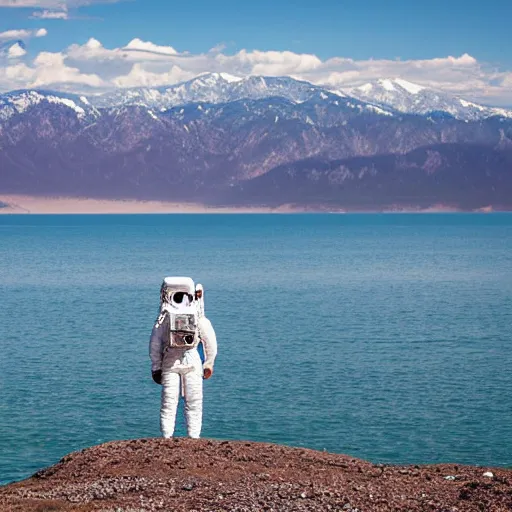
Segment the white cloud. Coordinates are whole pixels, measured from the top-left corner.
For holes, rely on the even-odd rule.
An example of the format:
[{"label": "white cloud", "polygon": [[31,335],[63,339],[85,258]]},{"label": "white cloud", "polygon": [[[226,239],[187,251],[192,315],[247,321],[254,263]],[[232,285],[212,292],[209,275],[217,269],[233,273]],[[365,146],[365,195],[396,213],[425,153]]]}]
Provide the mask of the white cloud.
[{"label": "white cloud", "polygon": [[70,9],[76,9],[80,7],[85,7],[94,4],[123,2],[127,0],[0,0],[0,8],[27,8],[35,9],[29,17],[37,19],[67,20],[73,18],[68,11]]},{"label": "white cloud", "polygon": [[504,87],[508,87],[512,89],[512,72],[508,72],[510,73],[504,73],[501,77],[501,81],[500,85]]},{"label": "white cloud", "polygon": [[480,64],[471,55],[465,54],[459,57],[449,57],[420,60],[409,60],[405,61],[397,60],[356,60],[344,58],[333,58],[323,62],[321,66],[311,71],[305,71],[303,76],[308,77],[313,74],[315,80],[334,86],[344,87],[358,85],[377,78],[400,76],[411,81],[420,81],[424,83],[432,78],[437,83],[441,76],[449,76],[454,80],[462,75],[467,76],[480,68]]},{"label": "white cloud", "polygon": [[94,74],[82,74],[79,69],[67,66],[65,63],[65,56],[61,53],[41,52],[34,61],[35,66],[33,80],[29,87],[38,87],[61,83],[70,84],[70,83],[87,85],[93,87],[100,87],[105,85],[102,79],[98,76]]},{"label": "white cloud", "polygon": [[78,61],[113,61],[117,60],[123,62],[168,61],[169,57],[177,56],[178,52],[173,48],[169,46],[165,47],[156,45],[150,42],[145,42],[137,38],[132,40],[125,47],[110,49],[106,49],[97,39],[91,38],[83,45],[71,45],[67,51],[68,58]]},{"label": "white cloud", "polygon": [[[470,100],[493,104],[512,104],[512,70],[500,71],[468,54],[419,60],[375,59],[362,60],[340,57],[323,60],[313,54],[299,54],[289,51],[274,51],[242,50],[234,54],[227,54],[221,46],[201,54],[181,53],[171,46],[164,46],[136,38],[121,48],[107,48],[97,39],[92,38],[84,44],[74,44],[57,54],[42,53],[26,68],[14,67],[9,71],[18,81],[30,71],[32,75],[25,84],[47,85],[69,87],[75,83],[78,90],[81,86],[102,89],[125,87],[170,85],[193,77],[206,72],[224,72],[239,76],[256,75],[279,76],[287,75],[314,83],[340,89],[353,87],[378,78],[400,78],[428,87],[432,87],[459,95]],[[0,85],[3,89],[14,88],[17,82],[9,83],[5,69]],[[45,72],[44,66],[54,70]],[[37,34],[32,30],[31,37]]]},{"label": "white cloud", "polygon": [[43,37],[47,35],[47,30],[43,28],[35,30],[20,29],[16,30],[10,30],[0,33],[0,41],[23,40],[29,39],[33,37]]},{"label": "white cloud", "polygon": [[249,74],[258,75],[284,75],[299,74],[305,72],[311,72],[322,66],[322,62],[317,56],[309,54],[298,54],[288,51],[268,51],[264,52],[256,50],[249,52],[242,50],[230,58],[222,54],[218,54],[216,58],[217,62],[222,65],[231,65],[241,69],[249,70]]},{"label": "white cloud", "polygon": [[58,19],[65,20],[69,19],[67,10],[49,10],[45,9],[45,10],[33,12],[31,17],[39,19]]},{"label": "white cloud", "polygon": [[169,46],[159,46],[154,44],[150,42],[146,42],[136,38],[129,42],[124,48],[125,50],[129,50],[146,52],[159,54],[164,55],[176,55],[178,52],[173,48]]},{"label": "white cloud", "polygon": [[7,55],[8,59],[14,59],[22,57],[27,53],[25,49],[18,43],[16,43],[10,47],[7,52]]},{"label": "white cloud", "polygon": [[0,67],[0,87],[4,87],[7,85],[8,88],[13,90],[26,87],[30,81],[33,75],[33,70],[23,63],[19,63],[14,65],[9,65],[5,67]]},{"label": "white cloud", "polygon": [[156,87],[175,83],[193,78],[195,74],[183,70],[177,66],[172,66],[167,72],[159,73],[154,73],[143,68],[142,64],[136,63],[127,75],[117,77],[113,79],[113,83],[118,87],[124,88],[135,87]]},{"label": "white cloud", "polygon": [[101,3],[116,3],[124,0],[0,0],[0,8],[4,7],[7,8],[29,8],[52,9],[65,10],[65,9]]},{"label": "white cloud", "polygon": [[65,0],[0,0],[0,7],[15,8],[58,8],[63,5],[67,3]]},{"label": "white cloud", "polygon": [[10,31],[1,32],[0,35],[0,41],[11,40],[22,39],[30,37],[32,35],[32,31],[26,30],[8,30]]},{"label": "white cloud", "polygon": [[20,63],[4,67],[0,67],[0,87],[2,88],[6,86],[10,89],[19,88],[37,88],[50,86],[59,88],[68,89],[72,86],[77,87],[89,87],[98,88],[107,86],[100,77],[94,74],[87,74],[81,73],[79,69],[65,65],[65,56],[61,53],[41,52],[34,61],[32,66],[28,66],[24,63]]}]

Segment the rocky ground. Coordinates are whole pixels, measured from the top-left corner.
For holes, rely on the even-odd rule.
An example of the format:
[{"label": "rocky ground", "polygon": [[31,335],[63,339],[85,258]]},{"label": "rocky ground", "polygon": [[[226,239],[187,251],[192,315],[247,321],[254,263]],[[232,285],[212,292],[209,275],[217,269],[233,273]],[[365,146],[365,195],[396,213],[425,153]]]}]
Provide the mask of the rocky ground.
[{"label": "rocky ground", "polygon": [[28,511],[40,512],[77,511],[133,512],[146,511],[319,511],[337,510],[345,512],[425,511],[462,512],[478,511],[493,512],[512,511],[512,470],[451,465],[423,466],[395,466],[370,463],[342,455],[259,443],[177,439],[145,439],[109,443],[67,455],[57,465],[41,471],[28,480],[0,488],[0,508],[1,512]]}]

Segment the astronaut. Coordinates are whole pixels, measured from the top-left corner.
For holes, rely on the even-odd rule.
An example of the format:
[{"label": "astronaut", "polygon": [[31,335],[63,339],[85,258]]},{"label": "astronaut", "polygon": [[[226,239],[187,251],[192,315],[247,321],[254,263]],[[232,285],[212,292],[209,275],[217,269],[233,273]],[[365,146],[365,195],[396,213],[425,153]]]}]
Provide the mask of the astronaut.
[{"label": "astronaut", "polygon": [[[188,437],[199,438],[202,424],[203,379],[208,379],[212,376],[217,350],[216,335],[211,323],[204,315],[204,289],[199,283],[196,288],[192,279],[187,277],[166,277],[162,283],[160,297],[160,312],[151,334],[149,349],[152,366],[152,377],[155,382],[162,385],[162,394],[160,424],[163,437],[169,438],[174,434],[176,415],[181,389],[181,393],[185,400],[185,413]],[[205,359],[203,364],[197,346],[202,342]]]}]

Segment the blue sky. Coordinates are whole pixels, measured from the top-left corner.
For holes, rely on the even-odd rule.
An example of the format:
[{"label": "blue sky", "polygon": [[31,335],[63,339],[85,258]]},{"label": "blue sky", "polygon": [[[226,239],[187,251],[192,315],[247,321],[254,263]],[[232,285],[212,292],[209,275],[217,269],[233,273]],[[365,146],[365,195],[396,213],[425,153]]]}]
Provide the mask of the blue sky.
[{"label": "blue sky", "polygon": [[[508,87],[508,74],[512,69],[512,28],[512,0],[496,0],[485,3],[481,0],[431,0],[427,1],[377,0],[316,1],[312,0],[242,2],[233,0],[191,0],[179,2],[167,0],[137,0],[101,2],[94,0],[67,0],[67,8],[58,5],[66,0],[0,0],[0,33],[20,29],[31,30],[46,28],[47,36],[24,38],[27,54],[22,57],[27,66],[41,52],[65,53],[69,45],[83,45],[93,37],[106,49],[119,49],[135,39],[195,55],[203,54],[213,47],[223,45],[223,55],[234,55],[244,49],[248,51],[269,51],[313,55],[323,62],[336,57],[358,61],[421,61],[468,55],[475,59],[478,69],[472,69],[469,79],[474,80],[479,73],[487,73],[489,84],[504,83]],[[59,13],[68,19],[47,19],[49,13]],[[151,63],[151,72],[169,71]],[[7,7],[15,2],[26,4],[25,8]],[[72,61],[66,54],[65,63]],[[88,64],[87,73],[93,71]]]},{"label": "blue sky", "polygon": [[488,2],[472,0],[431,0],[427,1],[377,0],[335,0],[321,1],[307,0],[242,2],[238,0],[190,0],[178,2],[166,0],[133,0],[107,4],[98,4],[73,10],[71,16],[93,19],[51,20],[32,20],[28,18],[34,8],[19,9],[5,8],[0,10],[0,31],[18,28],[46,27],[52,29],[45,48],[55,51],[74,42],[84,42],[92,36],[100,40],[107,46],[119,46],[136,37],[164,45],[169,44],[181,51],[201,52],[221,43],[226,44],[231,51],[244,48],[266,50],[289,50],[317,54],[321,59],[340,55],[357,59],[378,58],[392,58],[415,59],[469,53],[477,58],[507,65],[512,64],[512,2],[508,0],[496,0]]}]

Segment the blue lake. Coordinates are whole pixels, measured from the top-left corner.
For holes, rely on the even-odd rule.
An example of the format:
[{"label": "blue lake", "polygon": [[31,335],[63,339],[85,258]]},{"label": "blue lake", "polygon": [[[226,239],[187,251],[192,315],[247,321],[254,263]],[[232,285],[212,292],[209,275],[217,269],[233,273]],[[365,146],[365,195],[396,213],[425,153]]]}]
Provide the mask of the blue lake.
[{"label": "blue lake", "polygon": [[[214,377],[205,383],[204,437],[266,441],[344,453],[378,462],[405,463],[451,462],[512,467],[512,214],[394,214],[328,215],[278,215],[0,216],[0,483],[21,479],[58,460],[68,452],[110,440],[158,436],[160,388],[151,381],[147,342],[159,307],[159,286],[164,275],[187,275],[205,285],[206,313],[215,327],[220,344]],[[184,435],[184,421],[180,414],[177,434]]]}]

